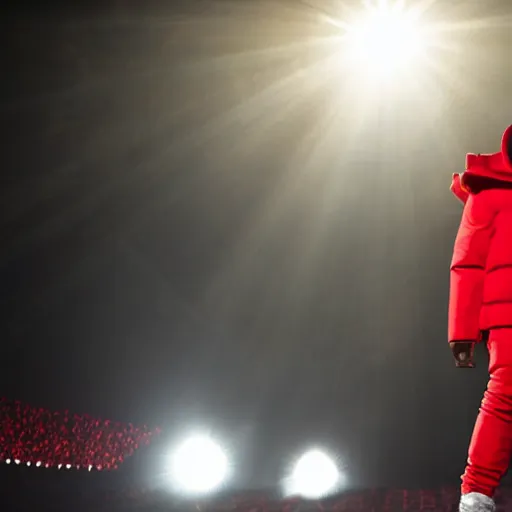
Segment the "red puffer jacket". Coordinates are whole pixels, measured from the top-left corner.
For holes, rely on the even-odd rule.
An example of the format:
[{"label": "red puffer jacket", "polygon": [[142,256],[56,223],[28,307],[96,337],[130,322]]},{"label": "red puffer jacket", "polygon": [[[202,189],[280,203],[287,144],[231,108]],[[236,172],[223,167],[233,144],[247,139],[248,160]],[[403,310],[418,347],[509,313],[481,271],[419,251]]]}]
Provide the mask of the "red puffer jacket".
[{"label": "red puffer jacket", "polygon": [[454,175],[451,190],[465,205],[455,244],[451,266],[448,333],[448,341],[479,341],[482,332],[495,327],[512,326],[512,125],[503,134],[501,152],[488,155],[467,154],[465,173]]}]

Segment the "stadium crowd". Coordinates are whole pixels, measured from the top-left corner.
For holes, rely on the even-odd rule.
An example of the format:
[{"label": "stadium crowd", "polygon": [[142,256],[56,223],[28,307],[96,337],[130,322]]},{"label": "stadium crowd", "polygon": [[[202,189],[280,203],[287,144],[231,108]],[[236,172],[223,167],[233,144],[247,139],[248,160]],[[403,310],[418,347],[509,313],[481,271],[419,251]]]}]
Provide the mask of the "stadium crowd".
[{"label": "stadium crowd", "polygon": [[2,398],[0,402],[0,460],[9,464],[18,464],[51,467],[61,466],[102,470],[116,469],[141,446],[149,444],[154,436],[159,433],[158,429],[151,430],[146,426],[141,427],[93,418],[87,415],[72,414],[68,411],[54,412]]}]

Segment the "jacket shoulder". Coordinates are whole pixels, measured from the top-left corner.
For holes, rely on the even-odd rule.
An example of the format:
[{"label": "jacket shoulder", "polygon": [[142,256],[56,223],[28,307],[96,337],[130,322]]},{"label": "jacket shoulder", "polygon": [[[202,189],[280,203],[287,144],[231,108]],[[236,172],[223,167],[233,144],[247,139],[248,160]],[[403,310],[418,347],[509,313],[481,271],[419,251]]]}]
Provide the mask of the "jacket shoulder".
[{"label": "jacket shoulder", "polygon": [[492,188],[483,190],[477,193],[470,193],[465,206],[465,212],[470,221],[473,221],[478,224],[487,222],[498,213],[502,211],[508,211],[512,212],[512,189],[498,189]]}]

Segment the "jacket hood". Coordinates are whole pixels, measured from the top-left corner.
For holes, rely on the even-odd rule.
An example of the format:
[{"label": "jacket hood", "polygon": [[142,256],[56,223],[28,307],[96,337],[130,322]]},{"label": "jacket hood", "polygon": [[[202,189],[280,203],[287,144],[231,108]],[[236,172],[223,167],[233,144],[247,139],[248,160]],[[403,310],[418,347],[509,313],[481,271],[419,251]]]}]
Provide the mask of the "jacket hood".
[{"label": "jacket hood", "polygon": [[466,169],[463,173],[453,174],[452,184],[450,188],[456,197],[465,203],[471,190],[471,182],[483,178],[508,182],[512,183],[512,124],[505,131],[502,137],[501,146],[501,151],[490,154],[478,154],[468,153],[466,156]]}]

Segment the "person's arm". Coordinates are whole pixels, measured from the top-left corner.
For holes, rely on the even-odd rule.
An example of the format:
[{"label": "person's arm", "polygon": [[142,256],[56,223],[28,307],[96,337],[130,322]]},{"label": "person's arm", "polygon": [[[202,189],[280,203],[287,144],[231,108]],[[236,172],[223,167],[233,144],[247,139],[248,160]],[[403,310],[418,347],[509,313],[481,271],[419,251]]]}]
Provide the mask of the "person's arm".
[{"label": "person's arm", "polygon": [[496,213],[489,196],[492,191],[488,190],[475,195],[470,194],[464,208],[462,218],[456,239],[450,271],[450,284],[448,339],[449,343],[458,342],[477,342],[480,337],[480,327],[479,322],[480,310],[482,305],[486,263],[493,230],[494,218]]}]

